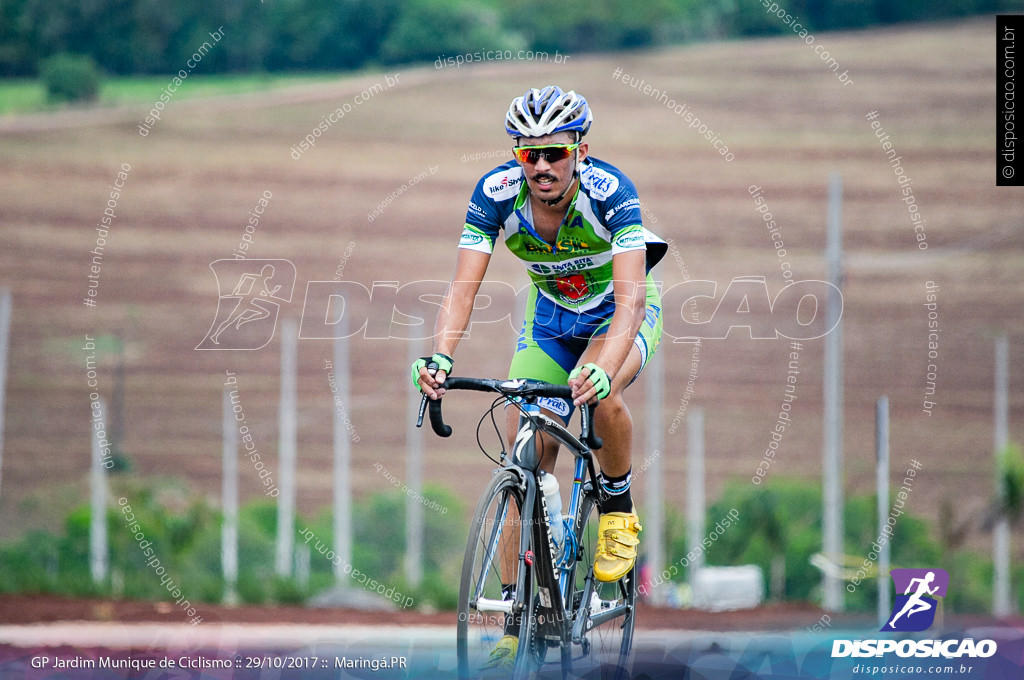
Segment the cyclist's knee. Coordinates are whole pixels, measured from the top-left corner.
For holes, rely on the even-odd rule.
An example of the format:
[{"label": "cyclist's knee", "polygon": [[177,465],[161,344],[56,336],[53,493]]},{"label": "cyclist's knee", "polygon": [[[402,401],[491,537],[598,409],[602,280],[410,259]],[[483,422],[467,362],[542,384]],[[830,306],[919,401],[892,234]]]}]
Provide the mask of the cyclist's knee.
[{"label": "cyclist's knee", "polygon": [[630,415],[623,398],[621,391],[613,391],[609,396],[599,402],[599,406],[595,411],[595,420],[600,421],[620,422],[622,418],[629,419]]}]

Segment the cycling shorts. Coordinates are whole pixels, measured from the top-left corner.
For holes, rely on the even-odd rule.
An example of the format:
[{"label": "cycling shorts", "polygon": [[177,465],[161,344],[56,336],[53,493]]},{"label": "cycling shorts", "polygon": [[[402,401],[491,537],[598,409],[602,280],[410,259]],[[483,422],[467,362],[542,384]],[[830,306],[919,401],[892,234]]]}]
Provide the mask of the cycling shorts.
[{"label": "cycling shorts", "polygon": [[[612,294],[598,308],[582,313],[562,307],[543,295],[539,295],[536,287],[531,285],[526,306],[526,314],[509,371],[509,378],[524,378],[540,380],[555,384],[566,384],[569,375],[594,337],[607,333],[615,307]],[[658,288],[648,274],[646,289],[646,314],[633,342],[641,354],[641,371],[656,350],[661,338],[662,330],[661,302]],[[562,400],[544,400],[543,406],[560,416],[567,422],[572,412],[571,404]],[[631,383],[639,375],[639,371],[629,379]]]}]

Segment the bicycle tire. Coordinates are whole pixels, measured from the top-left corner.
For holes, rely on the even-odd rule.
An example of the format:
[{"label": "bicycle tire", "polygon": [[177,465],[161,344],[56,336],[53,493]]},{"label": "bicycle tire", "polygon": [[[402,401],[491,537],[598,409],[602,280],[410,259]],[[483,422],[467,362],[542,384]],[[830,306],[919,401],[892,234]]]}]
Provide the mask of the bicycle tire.
[{"label": "bicycle tire", "polygon": [[[521,524],[518,520],[524,501],[518,475],[510,470],[498,470],[482,493],[474,511],[463,562],[459,595],[457,634],[458,673],[460,678],[476,678],[494,647],[504,634],[505,614],[493,610],[481,609],[475,604],[481,596],[492,603],[505,599],[501,590],[502,582],[515,583],[518,558],[511,574],[503,569],[500,545],[502,541],[511,541],[505,545],[514,545],[511,554],[518,555]],[[520,617],[520,634],[515,666],[517,670],[531,665],[529,658],[529,640],[533,593],[516,593],[513,615]],[[516,519],[507,519],[509,504],[515,505]],[[525,578],[525,590],[530,591],[532,578]]]},{"label": "bicycle tire", "polygon": [[515,669],[513,680],[523,680],[531,678],[547,664],[547,655],[554,647],[560,647],[563,654],[563,670],[565,670],[564,653],[571,648],[571,638],[557,583],[556,572],[549,565],[553,564],[547,514],[541,503],[542,497],[538,488],[537,504],[530,525],[530,550],[534,556],[533,566],[528,566],[525,574],[527,582],[526,590],[530,595],[530,606],[524,610],[523,624],[520,631],[520,650],[522,657]]},{"label": "bicycle tire", "polygon": [[[575,522],[578,551],[578,561],[573,577],[573,620],[584,617],[582,649],[574,664],[574,671],[589,676],[596,668],[602,680],[624,680],[630,676],[632,644],[636,611],[636,569],[632,570],[615,583],[601,583],[593,577],[593,561],[597,543],[600,512],[592,491],[583,497]],[[595,624],[594,617],[621,607],[624,611],[623,615]]]}]

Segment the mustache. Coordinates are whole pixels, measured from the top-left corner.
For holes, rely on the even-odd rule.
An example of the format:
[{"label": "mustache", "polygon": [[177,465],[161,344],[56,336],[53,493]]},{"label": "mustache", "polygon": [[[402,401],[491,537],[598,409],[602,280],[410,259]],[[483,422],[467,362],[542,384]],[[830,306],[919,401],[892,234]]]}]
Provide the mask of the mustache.
[{"label": "mustache", "polygon": [[550,179],[553,183],[558,181],[557,177],[549,173],[538,173],[531,177],[533,181],[538,181],[542,179]]}]

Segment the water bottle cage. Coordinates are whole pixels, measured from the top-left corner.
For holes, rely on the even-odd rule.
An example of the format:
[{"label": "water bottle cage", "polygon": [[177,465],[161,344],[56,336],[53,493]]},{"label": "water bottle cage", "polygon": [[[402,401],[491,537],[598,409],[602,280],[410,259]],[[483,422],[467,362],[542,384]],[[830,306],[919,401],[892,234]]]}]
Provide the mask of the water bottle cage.
[{"label": "water bottle cage", "polygon": [[561,513],[561,505],[560,498],[557,504],[558,510],[558,519],[553,518],[546,491],[541,480],[547,476],[538,476],[538,497],[540,501],[541,516],[547,519],[547,524],[549,540],[552,550],[552,557],[555,568],[562,567],[565,563],[566,547],[574,543],[575,538],[568,526],[572,522]]},{"label": "water bottle cage", "polygon": [[578,546],[574,530],[572,518],[563,516],[562,520],[565,532],[564,535],[564,543],[559,557],[556,564],[560,568],[568,568],[571,564],[577,560]]}]

